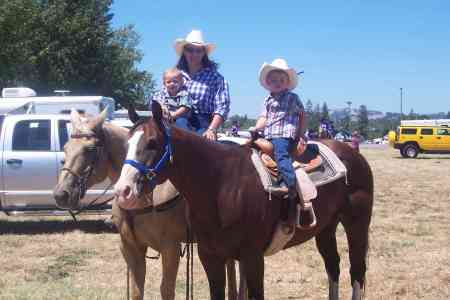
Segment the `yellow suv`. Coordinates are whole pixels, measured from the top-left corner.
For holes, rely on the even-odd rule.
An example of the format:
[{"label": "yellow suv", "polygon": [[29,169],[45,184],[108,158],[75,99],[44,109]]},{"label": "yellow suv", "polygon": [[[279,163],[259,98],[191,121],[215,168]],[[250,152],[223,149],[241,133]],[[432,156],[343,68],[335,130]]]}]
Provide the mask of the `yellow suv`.
[{"label": "yellow suv", "polygon": [[450,119],[442,119],[440,120],[408,120],[402,121],[396,132],[391,130],[389,133],[389,142],[395,149],[399,149],[402,156],[406,158],[415,158],[420,153],[450,154]]}]

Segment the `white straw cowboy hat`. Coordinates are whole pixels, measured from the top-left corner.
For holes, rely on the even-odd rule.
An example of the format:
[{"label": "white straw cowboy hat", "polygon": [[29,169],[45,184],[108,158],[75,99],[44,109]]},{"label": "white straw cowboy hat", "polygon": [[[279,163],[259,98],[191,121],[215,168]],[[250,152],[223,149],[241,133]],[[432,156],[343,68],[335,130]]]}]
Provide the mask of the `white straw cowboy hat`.
[{"label": "white straw cowboy hat", "polygon": [[286,73],[288,76],[289,80],[289,84],[288,88],[289,90],[293,90],[298,84],[298,75],[296,71],[292,68],[289,68],[287,63],[284,59],[278,58],[276,58],[271,64],[268,63],[264,63],[261,68],[260,70],[259,79],[262,86],[268,90],[270,90],[270,89],[266,81],[267,80],[267,76],[271,71],[276,70],[282,71]]},{"label": "white straw cowboy hat", "polygon": [[177,54],[180,56],[182,55],[183,49],[185,45],[190,44],[197,46],[203,46],[205,49],[207,54],[209,55],[216,47],[216,45],[211,43],[207,43],[204,41],[202,32],[199,30],[192,30],[186,37],[185,39],[176,39],[175,42],[174,46]]}]

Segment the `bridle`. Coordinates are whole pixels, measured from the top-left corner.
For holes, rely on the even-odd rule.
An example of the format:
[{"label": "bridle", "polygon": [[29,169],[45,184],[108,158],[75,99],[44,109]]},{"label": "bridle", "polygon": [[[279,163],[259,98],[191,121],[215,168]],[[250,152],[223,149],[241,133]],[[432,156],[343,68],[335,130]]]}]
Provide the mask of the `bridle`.
[{"label": "bridle", "polygon": [[[93,173],[95,164],[99,161],[99,156],[100,158],[104,148],[104,145],[93,145],[87,147],[87,150],[90,155],[93,154],[94,156],[90,158],[91,163],[79,174],[71,169],[67,167],[63,167],[60,171],[65,171],[72,175],[72,176],[76,178],[76,185],[79,190],[78,197],[78,203],[85,196],[87,189],[87,182],[89,178]],[[94,133],[81,133],[77,134],[71,134],[70,138],[76,139],[81,138],[91,138],[96,137]]]},{"label": "bridle", "polygon": [[124,165],[127,164],[137,169],[142,179],[138,179],[138,183],[142,183],[143,180],[148,180],[150,188],[153,189],[156,185],[156,177],[164,168],[169,162],[172,163],[173,161],[173,152],[171,140],[171,130],[170,126],[163,125],[164,127],[163,134],[164,132],[165,143],[164,148],[165,150],[160,159],[160,160],[150,166],[148,166],[144,163],[134,160],[128,159],[124,161]]}]

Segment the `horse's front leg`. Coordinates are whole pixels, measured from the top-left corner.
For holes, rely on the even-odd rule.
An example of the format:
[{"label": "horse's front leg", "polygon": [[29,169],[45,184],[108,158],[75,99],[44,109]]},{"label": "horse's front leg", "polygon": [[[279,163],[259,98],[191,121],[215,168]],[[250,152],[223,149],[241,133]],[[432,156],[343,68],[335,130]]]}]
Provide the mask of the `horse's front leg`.
[{"label": "horse's front leg", "polygon": [[204,250],[199,243],[198,246],[198,254],[205,271],[207,275],[208,280],[210,289],[210,295],[212,300],[225,300],[225,294],[225,260],[219,257],[213,255]]},{"label": "horse's front leg", "polygon": [[121,236],[121,251],[126,262],[130,272],[131,286],[131,294],[133,300],[140,300],[144,298],[144,289],[146,269],[146,265],[145,256],[147,248],[146,246],[142,246],[125,238]]},{"label": "horse's front leg", "polygon": [[176,279],[179,266],[180,256],[180,243],[174,243],[164,247],[161,251],[162,261],[162,279],[160,289],[162,299],[167,300],[171,300],[175,299],[175,295]]}]

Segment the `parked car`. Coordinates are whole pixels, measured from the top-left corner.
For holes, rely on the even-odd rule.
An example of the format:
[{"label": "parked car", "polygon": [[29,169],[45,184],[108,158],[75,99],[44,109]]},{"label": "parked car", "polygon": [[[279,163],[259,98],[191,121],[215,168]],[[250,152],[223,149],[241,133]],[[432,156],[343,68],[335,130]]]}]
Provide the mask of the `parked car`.
[{"label": "parked car", "polygon": [[443,120],[414,120],[402,121],[400,126],[394,131],[389,131],[389,144],[396,149],[400,150],[401,155],[406,158],[415,158],[420,153],[450,154],[450,119],[445,119]]},{"label": "parked car", "polygon": [[[68,213],[57,208],[52,192],[64,161],[63,145],[69,140],[71,128],[69,115],[58,114],[54,115],[42,115],[24,114],[22,115],[14,115],[0,116],[1,171],[0,178],[0,210],[10,215],[27,214],[42,214],[47,215]],[[103,193],[110,182],[106,181],[88,190],[82,202],[86,204]],[[105,199],[111,196],[113,191],[109,189],[101,199]],[[108,212],[111,206],[107,205],[97,212]]]}]

